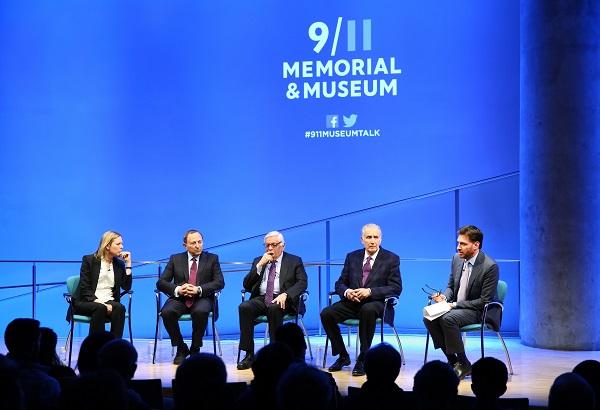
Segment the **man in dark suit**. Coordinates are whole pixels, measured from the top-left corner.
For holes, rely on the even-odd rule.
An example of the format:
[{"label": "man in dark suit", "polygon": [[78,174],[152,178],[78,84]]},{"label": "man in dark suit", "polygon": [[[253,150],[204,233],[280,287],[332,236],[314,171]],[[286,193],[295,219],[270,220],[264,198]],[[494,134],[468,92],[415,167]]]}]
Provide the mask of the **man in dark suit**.
[{"label": "man in dark suit", "polygon": [[[333,355],[339,355],[338,359],[328,368],[330,372],[338,371],[351,363],[350,358],[341,335],[338,323],[351,318],[356,318],[360,320],[359,328],[360,352],[351,375],[360,376],[365,374],[363,361],[364,355],[371,345],[375,330],[376,320],[383,315],[385,297],[391,296],[399,296],[402,290],[402,284],[399,266],[399,256],[380,247],[382,239],[380,226],[373,224],[363,225],[361,240],[365,248],[347,254],[341,274],[335,285],[335,290],[342,300],[324,309],[321,313],[321,321],[328,337],[331,341]],[[393,308],[385,314],[393,315]]]},{"label": "man in dark suit", "polygon": [[447,358],[450,365],[454,367],[456,374],[462,379],[471,372],[471,364],[466,356],[460,332],[460,327],[481,322],[484,305],[497,299],[497,288],[499,276],[499,270],[495,261],[481,251],[483,240],[483,234],[481,230],[473,225],[462,227],[458,232],[457,245],[457,253],[453,256],[451,272],[447,287],[443,294],[436,294],[431,298],[436,302],[448,302],[451,310],[433,321],[427,319],[423,320],[433,340],[435,348],[441,348]]},{"label": "man in dark suit", "polygon": [[244,289],[251,291],[251,298],[239,305],[240,339],[239,348],[247,353],[237,366],[239,370],[249,369],[254,359],[254,319],[259,316],[266,315],[268,319],[269,333],[271,340],[275,340],[274,336],[276,330],[283,322],[284,314],[301,314],[305,312],[296,312],[296,308],[300,294],[307,289],[307,276],[301,258],[297,256],[284,252],[285,244],[283,235],[275,230],[266,234],[264,238],[265,254],[254,259],[251,270],[245,277],[243,283]]},{"label": "man in dark suit", "polygon": [[[157,284],[157,288],[169,296],[162,308],[161,313],[164,325],[170,337],[172,346],[177,346],[177,352],[173,362],[177,365],[181,364],[187,355],[198,353],[202,344],[202,337],[206,329],[209,314],[213,308],[215,292],[220,291],[224,286],[224,280],[217,255],[203,251],[203,237],[198,230],[189,230],[184,235],[183,244],[187,251],[182,253],[171,255],[168,263]],[[192,318],[192,343],[189,349],[183,340],[180,330],[178,321],[181,315],[190,313]]]}]

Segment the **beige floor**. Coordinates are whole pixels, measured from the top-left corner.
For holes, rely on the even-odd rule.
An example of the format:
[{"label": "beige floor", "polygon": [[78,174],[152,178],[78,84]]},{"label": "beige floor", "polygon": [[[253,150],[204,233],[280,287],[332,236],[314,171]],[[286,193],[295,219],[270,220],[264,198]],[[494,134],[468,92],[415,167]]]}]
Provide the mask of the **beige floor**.
[{"label": "beige floor", "polygon": [[[513,366],[514,374],[510,379],[505,397],[528,397],[532,405],[546,405],[548,392],[555,377],[562,373],[570,371],[575,365],[583,360],[590,359],[600,360],[600,352],[569,352],[530,348],[521,344],[519,339],[506,339]],[[152,363],[152,353],[153,341],[139,340],[134,341],[139,355],[137,378],[161,378],[164,386],[170,386],[177,366],[172,365],[171,347],[168,340],[159,341],[156,365]],[[406,362],[397,380],[398,385],[406,390],[411,390],[414,376],[423,363],[425,335],[401,335]],[[252,378],[252,370],[238,371],[235,365],[237,354],[237,340],[226,340],[222,342],[223,358],[227,367],[229,381],[244,381],[249,382]],[[351,366],[334,374],[340,389],[345,395],[348,386],[359,386],[365,381],[365,377],[352,377]],[[314,359],[310,360],[307,353],[307,361],[317,366],[321,366],[324,347],[324,337],[311,337]],[[486,337],[486,354],[505,360],[504,352],[500,344],[493,335]],[[467,353],[473,362],[479,355],[479,338],[469,337],[467,341]],[[459,394],[471,395],[469,378],[459,385]],[[207,337],[202,351],[212,352],[212,344]],[[443,358],[438,351],[432,352],[430,348],[430,360]],[[391,344],[396,345],[393,335],[386,335],[385,340]],[[74,349],[75,359],[80,340],[76,339]],[[263,343],[262,339],[256,339],[257,350]],[[334,360],[328,354],[328,365]],[[354,345],[348,350],[354,353]],[[352,338],[353,345],[356,339]]]}]

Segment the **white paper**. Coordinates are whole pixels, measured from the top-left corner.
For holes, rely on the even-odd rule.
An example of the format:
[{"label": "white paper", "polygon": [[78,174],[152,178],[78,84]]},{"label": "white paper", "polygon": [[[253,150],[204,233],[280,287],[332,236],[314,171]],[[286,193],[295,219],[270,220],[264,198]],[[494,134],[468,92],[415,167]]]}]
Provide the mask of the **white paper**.
[{"label": "white paper", "polygon": [[423,308],[423,317],[431,321],[434,320],[443,315],[447,312],[451,310],[450,305],[445,301],[435,303],[427,306]]}]

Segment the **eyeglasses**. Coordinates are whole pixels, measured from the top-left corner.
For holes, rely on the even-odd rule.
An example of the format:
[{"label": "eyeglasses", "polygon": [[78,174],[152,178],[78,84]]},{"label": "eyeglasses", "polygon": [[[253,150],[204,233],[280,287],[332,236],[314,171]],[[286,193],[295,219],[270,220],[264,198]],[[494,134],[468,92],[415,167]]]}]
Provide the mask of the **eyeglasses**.
[{"label": "eyeglasses", "polygon": [[280,242],[274,243],[265,243],[265,248],[271,248],[269,247],[275,248],[282,244],[281,240]]},{"label": "eyeglasses", "polygon": [[422,291],[428,295],[429,299],[431,299],[434,297],[442,294],[441,290],[437,290],[433,288],[426,284],[425,285],[425,286],[428,290],[422,287]]}]

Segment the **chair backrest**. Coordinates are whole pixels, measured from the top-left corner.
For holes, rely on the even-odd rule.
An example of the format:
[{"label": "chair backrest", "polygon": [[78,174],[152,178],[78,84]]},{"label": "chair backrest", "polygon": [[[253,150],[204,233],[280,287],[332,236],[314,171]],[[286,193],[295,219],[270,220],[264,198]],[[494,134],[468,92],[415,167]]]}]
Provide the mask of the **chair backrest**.
[{"label": "chair backrest", "polygon": [[79,275],[75,275],[67,278],[66,282],[67,290],[70,295],[74,295],[74,294],[77,289],[79,285],[80,277]]},{"label": "chair backrest", "polygon": [[507,284],[505,281],[499,280],[498,282],[497,289],[497,293],[498,299],[500,303],[504,304],[504,300],[507,292]]}]

